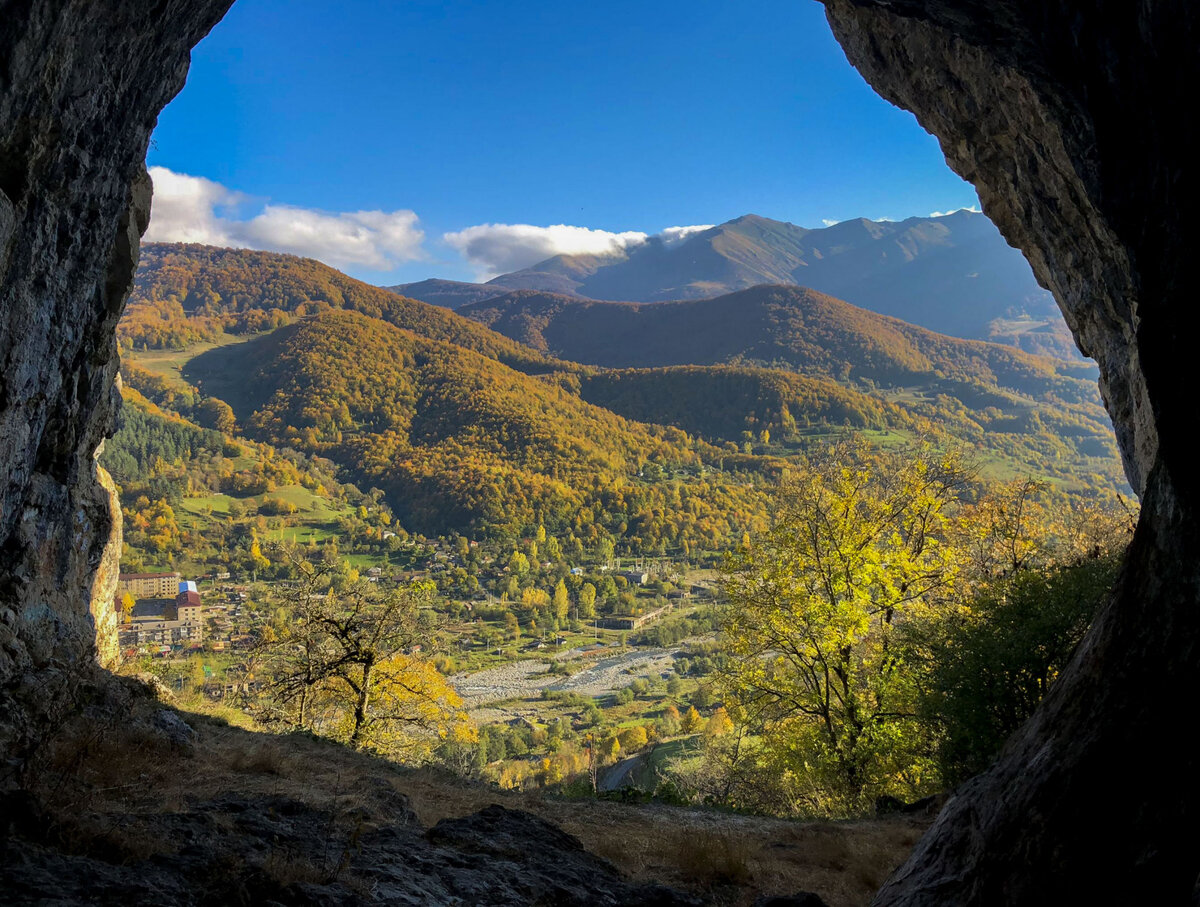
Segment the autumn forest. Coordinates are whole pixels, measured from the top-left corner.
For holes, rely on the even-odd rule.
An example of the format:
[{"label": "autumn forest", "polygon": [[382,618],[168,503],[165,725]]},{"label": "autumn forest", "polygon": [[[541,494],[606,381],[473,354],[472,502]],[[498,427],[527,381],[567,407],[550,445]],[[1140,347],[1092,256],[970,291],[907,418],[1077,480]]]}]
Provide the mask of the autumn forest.
[{"label": "autumn forest", "polygon": [[119,485],[125,526],[124,572],[179,570],[247,603],[227,648],[127,654],[192,696],[263,726],[304,728],[407,761],[430,762],[504,786],[546,785],[601,796],[609,767],[633,758],[629,784],[645,796],[784,814],[855,814],[933,793],[984,765],[1067,659],[1119,558],[1133,513],[1091,363],[1039,356],[997,344],[946,337],[799,287],[757,287],[713,299],[651,304],[591,303],[528,290],[451,311],[366,285],[313,261],[273,253],[148,244],[120,331],[125,408],[101,461]]}]

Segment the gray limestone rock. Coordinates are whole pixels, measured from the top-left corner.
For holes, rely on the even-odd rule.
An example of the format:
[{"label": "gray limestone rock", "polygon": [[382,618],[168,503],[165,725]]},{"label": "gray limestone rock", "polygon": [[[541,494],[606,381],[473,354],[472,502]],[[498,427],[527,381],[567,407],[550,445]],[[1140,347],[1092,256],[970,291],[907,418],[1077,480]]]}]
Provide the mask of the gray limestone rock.
[{"label": "gray limestone rock", "polygon": [[113,387],[118,361],[114,331],[136,268],[139,239],[149,216],[150,186],[142,161],[159,111],[183,85],[191,48],[221,18],[231,0],[164,0],[149,6],[117,0],[37,0],[0,4],[0,477],[0,754],[17,754],[36,741],[40,730],[73,701],[74,684],[97,663],[115,656],[115,620],[110,616],[120,548],[119,511],[94,457],[111,426],[119,398]]},{"label": "gray limestone rock", "polygon": [[1141,519],[1118,586],[1071,663],[1032,719],[1011,739],[995,766],[951,797],[934,826],[877,897],[878,904],[1182,903],[1190,896],[1200,865],[1200,848],[1191,833],[1200,819],[1200,758],[1183,733],[1183,705],[1200,685],[1200,481],[1189,433],[1194,410],[1192,347],[1200,330],[1200,315],[1191,297],[1190,221],[1197,201],[1197,113],[1192,95],[1200,77],[1200,11],[1188,3],[1043,0],[824,0],[829,20],[849,59],[884,97],[914,112],[922,125],[938,137],[949,164],[977,187],[984,211],[1029,259],[1040,282],[1053,292],[1082,350],[1095,359],[1130,481],[1143,497]]}]

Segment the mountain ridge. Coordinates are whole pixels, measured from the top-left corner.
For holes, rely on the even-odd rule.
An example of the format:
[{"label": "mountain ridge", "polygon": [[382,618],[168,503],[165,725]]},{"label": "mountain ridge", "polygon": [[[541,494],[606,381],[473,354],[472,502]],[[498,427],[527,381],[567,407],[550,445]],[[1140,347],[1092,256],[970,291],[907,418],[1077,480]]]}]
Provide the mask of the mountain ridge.
[{"label": "mountain ridge", "polygon": [[1071,363],[984,341],[949,337],[800,286],[763,285],[712,298],[656,303],[604,302],[522,289],[463,307],[458,312],[528,347],[568,361],[609,368],[631,368],[752,363],[781,365],[801,374],[866,378],[904,384],[906,379],[949,370],[951,378],[979,378],[995,383],[1059,376],[1073,380],[1094,378],[1094,366],[1086,362]]},{"label": "mountain ridge", "polygon": [[951,214],[884,222],[859,218],[813,229],[749,213],[670,243],[657,236],[607,255],[558,255],[482,284],[455,283],[453,288],[424,286],[432,282],[396,285],[392,290],[456,308],[521,288],[604,301],[659,302],[708,298],[763,284],[804,286],[941,333],[972,339],[989,339],[1064,358],[1078,358],[1078,352],[1050,294],[1040,287],[1020,253],[1008,245],[986,216],[965,209]]}]

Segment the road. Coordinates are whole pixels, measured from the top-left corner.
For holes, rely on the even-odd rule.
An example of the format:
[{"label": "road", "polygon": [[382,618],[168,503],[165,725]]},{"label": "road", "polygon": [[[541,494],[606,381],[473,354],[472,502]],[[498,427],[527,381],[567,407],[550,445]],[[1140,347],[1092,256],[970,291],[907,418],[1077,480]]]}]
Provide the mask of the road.
[{"label": "road", "polygon": [[627,785],[633,772],[645,759],[647,754],[642,753],[627,757],[608,769],[598,781],[597,786],[601,792],[614,791]]}]

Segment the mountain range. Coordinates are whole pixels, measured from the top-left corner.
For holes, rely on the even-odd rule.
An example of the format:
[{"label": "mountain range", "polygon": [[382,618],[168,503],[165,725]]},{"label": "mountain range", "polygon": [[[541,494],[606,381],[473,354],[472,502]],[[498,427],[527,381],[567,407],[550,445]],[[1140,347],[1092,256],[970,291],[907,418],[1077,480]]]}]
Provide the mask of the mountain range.
[{"label": "mountain range", "polygon": [[563,360],[613,368],[732,364],[773,367],[845,381],[865,379],[891,385],[924,384],[934,375],[955,380],[973,380],[1026,393],[1046,393],[1044,382],[1096,377],[1095,365],[1086,361],[1069,362],[1033,355],[1006,345],[949,337],[805,288],[790,286],[759,286],[713,298],[659,303],[610,303],[530,290],[517,291],[462,307],[456,311],[523,345]]},{"label": "mountain range", "polygon": [[[455,531],[511,537],[544,526],[590,545],[605,537],[632,554],[684,547],[720,550],[767,524],[767,487],[811,446],[847,430],[865,431],[885,445],[931,436],[965,445],[992,478],[1037,474],[1068,488],[1122,489],[1121,469],[1091,363],[1040,356],[999,344],[948,337],[804,288],[763,285],[713,298],[659,303],[614,303],[531,290],[513,291],[451,311],[354,280],[321,263],[292,256],[203,246],[148,244],[119,332],[131,386],[182,420],[206,413],[204,425],[278,449],[330,461],[340,481],[380,490],[407,529],[431,535]],[[146,410],[141,433],[157,432],[156,414]],[[136,471],[154,475],[150,461]]]},{"label": "mountain range", "polygon": [[396,293],[452,308],[475,305],[513,290],[533,290],[602,301],[657,302],[715,297],[762,284],[803,286],[935,331],[958,337],[993,340],[1060,357],[1075,358],[1079,355],[1051,295],[1037,284],[1026,261],[984,215],[964,209],[949,215],[910,218],[899,222],[853,219],[815,230],[750,214],[672,241],[658,235],[608,255],[560,255],[480,284],[430,280],[391,287]]}]

